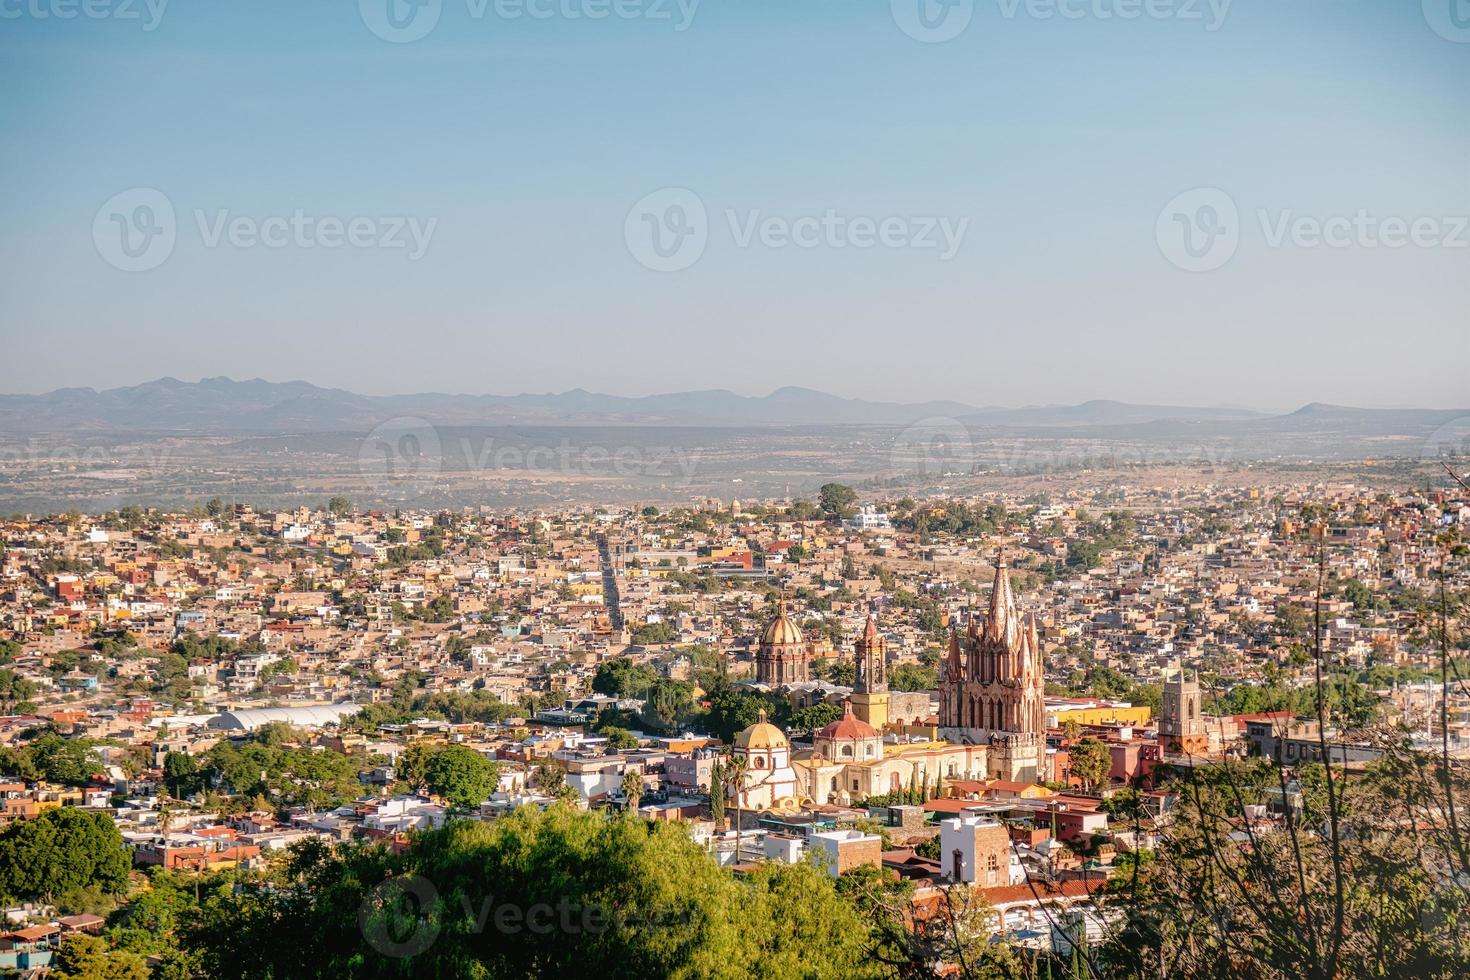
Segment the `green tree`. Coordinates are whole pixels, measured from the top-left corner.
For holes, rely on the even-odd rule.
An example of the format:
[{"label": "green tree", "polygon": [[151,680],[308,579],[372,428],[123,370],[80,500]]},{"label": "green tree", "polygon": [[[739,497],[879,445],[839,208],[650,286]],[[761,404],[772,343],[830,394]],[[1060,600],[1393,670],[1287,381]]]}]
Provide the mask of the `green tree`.
[{"label": "green tree", "polygon": [[635,808],[640,804],[644,785],[641,773],[635,769],[629,768],[624,773],[621,782],[621,790],[629,808]]},{"label": "green tree", "polygon": [[891,689],[906,692],[913,692],[936,689],[938,683],[936,667],[907,663],[896,664],[888,673],[888,682]]},{"label": "green tree", "polygon": [[637,644],[644,645],[670,643],[677,639],[677,631],[671,623],[665,621],[646,623],[632,633],[632,641]]},{"label": "green tree", "polygon": [[827,483],[818,490],[819,506],[822,512],[831,519],[842,519],[854,513],[858,497],[856,492],[849,487],[836,483]]},{"label": "green tree", "polygon": [[551,759],[535,767],[532,773],[532,779],[537,789],[547,796],[557,796],[561,790],[566,787],[566,768],[561,762]]},{"label": "green tree", "polygon": [[[473,976],[482,980],[592,976],[614,980],[654,977],[688,980],[757,976],[778,980],[878,977],[887,971],[867,959],[868,924],[825,876],[808,864],[764,866],[743,880],[720,868],[674,823],[607,819],[566,807],[552,807],[544,812],[529,807],[491,823],[460,821],[417,835],[409,847],[299,847],[270,886],[220,890],[208,897],[184,943],[203,958],[202,973],[212,978]],[[484,908],[488,921],[464,913]],[[417,882],[433,883],[431,896]]]},{"label": "green tree", "polygon": [[434,754],[426,766],[425,775],[428,788],[458,808],[467,810],[475,808],[488,799],[498,784],[498,765],[479,752],[465,746],[452,745]]},{"label": "green tree", "polygon": [[716,692],[709,699],[709,709],[703,717],[703,724],[706,731],[727,743],[733,740],[736,733],[755,724],[759,719],[759,713],[768,707],[767,700],[757,694],[727,688]]},{"label": "green tree", "polygon": [[790,731],[797,735],[808,735],[825,727],[841,718],[841,712],[836,706],[826,702],[822,702],[796,709],[792,712]]},{"label": "green tree", "polygon": [[164,781],[170,795],[182,799],[192,795],[199,788],[199,777],[197,764],[192,756],[186,753],[168,752],[164,759]]},{"label": "green tree", "polygon": [[107,814],[70,807],[47,810],[34,819],[13,823],[0,834],[0,895],[10,900],[54,897],[74,890],[97,886],[110,895],[120,893],[125,886],[132,858],[114,822]]},{"label": "green tree", "polygon": [[1069,749],[1070,758],[1069,762],[1072,773],[1082,780],[1088,791],[1107,784],[1112,766],[1111,752],[1106,744],[1094,738],[1084,738]]},{"label": "green tree", "polygon": [[621,657],[602,662],[593,678],[592,689],[597,692],[614,698],[643,698],[658,678],[652,668],[626,657]]},{"label": "green tree", "polygon": [[691,685],[685,682],[666,678],[658,678],[646,692],[647,702],[643,713],[644,717],[661,730],[670,731],[676,727],[681,718],[686,716],[693,704],[693,690]]},{"label": "green tree", "polygon": [[600,734],[608,739],[608,747],[615,750],[623,750],[636,749],[639,744],[638,739],[631,732],[626,729],[615,726],[609,726],[600,730]]},{"label": "green tree", "polygon": [[78,739],[67,739],[53,733],[49,733],[39,738],[27,747],[34,770],[43,778],[49,781],[76,786],[87,785],[93,776],[103,772],[102,762],[89,741]]},{"label": "green tree", "polygon": [[17,703],[30,700],[35,695],[35,686],[32,682],[21,677],[9,669],[0,669],[0,708],[6,713],[10,713]]},{"label": "green tree", "polygon": [[723,828],[725,816],[725,795],[724,768],[721,758],[717,756],[714,760],[711,767],[710,788],[710,801],[711,819],[717,830]]},{"label": "green tree", "polygon": [[57,952],[49,976],[55,980],[148,980],[150,974],[146,960],[136,952],[111,948],[107,940],[97,936],[81,934],[69,937]]}]

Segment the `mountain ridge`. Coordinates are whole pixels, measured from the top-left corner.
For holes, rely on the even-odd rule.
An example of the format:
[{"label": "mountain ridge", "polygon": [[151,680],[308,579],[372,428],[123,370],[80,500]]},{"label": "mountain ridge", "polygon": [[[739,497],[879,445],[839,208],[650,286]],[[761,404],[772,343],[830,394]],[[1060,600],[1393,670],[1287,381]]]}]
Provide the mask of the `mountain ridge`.
[{"label": "mountain ridge", "polygon": [[413,417],[441,425],[527,424],[798,425],[844,424],[903,425],[949,423],[980,427],[1116,429],[1163,424],[1250,429],[1321,425],[1378,428],[1396,425],[1436,425],[1470,415],[1468,410],[1364,409],[1313,402],[1283,416],[1237,408],[1135,404],[1111,399],[1015,408],[981,407],[947,399],[910,403],[849,398],[791,384],[761,396],[742,395],[727,389],[705,389],[636,396],[609,395],[576,388],[565,391],[508,395],[425,392],[371,396],[296,379],[281,382],[213,376],[191,383],[167,375],[149,382],[115,388],[67,387],[36,395],[0,394],[0,426],[13,435],[63,430],[176,432],[192,434],[271,433],[368,430],[392,418]]}]

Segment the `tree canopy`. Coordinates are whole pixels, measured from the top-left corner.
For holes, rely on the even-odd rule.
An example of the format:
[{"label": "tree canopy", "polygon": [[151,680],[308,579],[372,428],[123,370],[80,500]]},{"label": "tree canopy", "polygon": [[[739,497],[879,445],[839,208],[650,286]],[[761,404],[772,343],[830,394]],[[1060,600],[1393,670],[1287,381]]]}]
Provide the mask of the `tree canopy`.
[{"label": "tree canopy", "polygon": [[132,858],[109,814],[72,807],[63,807],[45,811],[36,818],[13,823],[0,834],[0,895],[9,900],[52,898],[74,890],[95,887],[114,895],[124,889]]},{"label": "tree canopy", "polygon": [[864,957],[868,927],[823,874],[807,864],[765,866],[744,881],[717,867],[678,825],[583,813],[555,805],[543,813],[530,807],[490,824],[465,820],[419,836],[404,850],[350,844],[334,850],[315,842],[299,849],[271,885],[214,895],[188,939],[210,977],[439,977],[516,978],[591,976],[606,978],[860,978],[880,975]]}]

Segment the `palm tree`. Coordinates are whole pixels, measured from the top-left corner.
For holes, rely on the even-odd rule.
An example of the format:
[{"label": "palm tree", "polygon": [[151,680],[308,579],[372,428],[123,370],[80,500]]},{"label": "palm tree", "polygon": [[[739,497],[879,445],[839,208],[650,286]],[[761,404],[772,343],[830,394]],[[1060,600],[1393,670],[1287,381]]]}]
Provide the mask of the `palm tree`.
[{"label": "palm tree", "polygon": [[636,769],[626,768],[622,780],[622,790],[627,802],[625,809],[629,812],[635,812],[640,804],[643,785],[642,775]]},{"label": "palm tree", "polygon": [[734,815],[736,835],[735,864],[741,863],[741,831],[742,827],[740,813],[745,788],[744,784],[749,768],[748,758],[734,754],[731,758],[729,765],[724,768],[724,777],[726,784],[734,787],[735,807]]}]

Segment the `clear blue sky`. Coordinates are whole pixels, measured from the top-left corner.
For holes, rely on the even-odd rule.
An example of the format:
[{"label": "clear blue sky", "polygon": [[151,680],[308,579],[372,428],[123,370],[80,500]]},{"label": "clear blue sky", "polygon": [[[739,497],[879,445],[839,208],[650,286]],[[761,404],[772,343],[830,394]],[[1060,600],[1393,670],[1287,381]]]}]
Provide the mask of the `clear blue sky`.
[{"label": "clear blue sky", "polygon": [[[952,398],[985,405],[1112,399],[1289,408],[1308,402],[1470,407],[1470,248],[1411,244],[1398,249],[1275,244],[1260,219],[1433,218],[1443,238],[1470,212],[1470,44],[1411,0],[1234,0],[1217,27],[1208,0],[1155,0],[1160,10],[1201,16],[1110,18],[1129,0],[1068,0],[1076,18],[1034,16],[1010,0],[977,0],[968,28],[944,44],[918,41],[900,30],[888,0],[703,0],[684,31],[676,0],[619,0],[656,17],[505,19],[475,0],[443,0],[435,29],[413,43],[390,43],[373,34],[357,0],[171,0],[151,32],[146,0],[130,3],[140,19],[50,17],[69,0],[0,0],[1,227],[0,392],[130,384],[164,375],[296,378],[373,393],[437,390],[504,393],[585,388],[627,395],[718,386],[758,395],[787,383],[879,399]],[[948,262],[928,249],[742,246],[726,212],[794,219],[831,211],[846,217],[969,220],[960,249]],[[206,233],[221,211],[259,221],[299,210],[312,217],[436,220],[422,258],[399,249],[209,246]],[[634,202],[666,186],[694,190],[708,210],[708,247],[691,268],[659,273],[639,264],[624,236]],[[125,273],[106,262],[93,233],[100,207],[120,191],[159,189],[177,212],[177,243],[157,269]],[[1237,250],[1220,268],[1192,273],[1173,264],[1155,223],[1175,195],[1197,188],[1221,188],[1240,211]],[[582,13],[599,0],[555,0]]]}]

